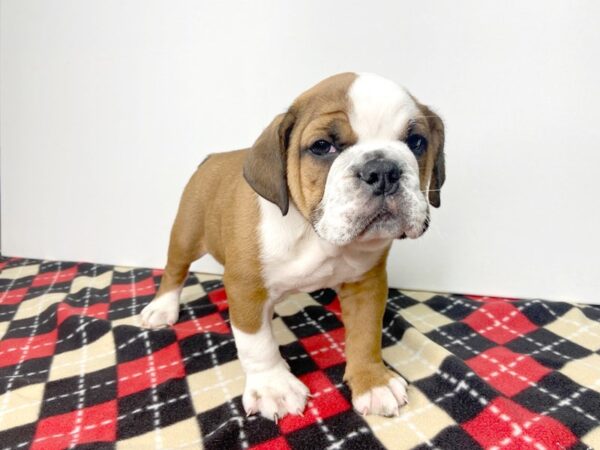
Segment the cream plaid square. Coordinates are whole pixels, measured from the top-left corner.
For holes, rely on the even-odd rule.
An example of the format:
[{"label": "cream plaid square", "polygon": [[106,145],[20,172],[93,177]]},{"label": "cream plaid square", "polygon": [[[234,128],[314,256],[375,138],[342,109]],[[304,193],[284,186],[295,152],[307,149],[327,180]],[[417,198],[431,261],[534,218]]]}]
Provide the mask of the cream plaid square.
[{"label": "cream plaid square", "polygon": [[591,449],[599,449],[600,447],[600,428],[595,428],[592,430],[587,434],[581,438],[581,441]]},{"label": "cream plaid square", "polygon": [[452,320],[441,314],[435,311],[425,304],[424,303],[420,303],[401,310],[400,314],[409,322],[421,332],[426,333],[447,324],[452,323]]},{"label": "cream plaid square", "polygon": [[581,310],[574,308],[547,326],[546,329],[579,345],[593,351],[600,349],[600,323],[588,319]]},{"label": "cream plaid square", "polygon": [[202,297],[206,295],[206,293],[202,287],[202,285],[198,283],[199,284],[194,284],[183,288],[181,293],[180,300],[181,303],[186,303],[197,300]]},{"label": "cream plaid square", "polygon": [[111,284],[113,273],[111,270],[96,276],[79,276],[74,279],[71,284],[70,293],[76,293],[86,288],[103,289],[107,287]]},{"label": "cream plaid square", "polygon": [[427,377],[435,373],[438,368],[449,353],[444,349],[413,328],[409,328],[404,334],[400,342],[392,346],[384,348],[382,352],[384,360],[404,377],[411,382]]},{"label": "cream plaid square", "polygon": [[13,391],[8,391],[0,397],[0,404],[3,408],[0,412],[0,430],[7,429],[29,423],[34,422],[38,419],[40,408],[44,393],[45,386],[44,382],[39,384],[31,385],[19,388]]},{"label": "cream plaid square", "polygon": [[[116,358],[114,338],[110,331],[103,336],[85,347],[85,351],[87,355],[85,359],[85,372],[90,373],[116,364]],[[84,349],[80,348],[54,356],[50,370],[50,381],[76,376],[80,375],[81,361],[84,356]]]},{"label": "cream plaid square", "polygon": [[198,422],[194,417],[186,420],[178,422],[172,425],[145,433],[145,434],[131,438],[126,440],[118,441],[116,446],[117,450],[154,449],[162,448],[183,450],[192,449],[203,449],[202,439]]},{"label": "cream plaid square", "polygon": [[376,437],[389,449],[410,448],[431,440],[442,430],[447,427],[455,424],[454,420],[440,408],[433,403],[418,389],[409,385],[408,392],[410,403],[401,408],[399,417],[389,418],[377,416],[367,416],[366,420]]},{"label": "cream plaid square", "polygon": [[575,360],[574,360],[565,365],[565,366],[559,371],[579,384],[590,388],[600,392],[600,356],[597,354],[592,354],[584,358]]},{"label": "cream plaid square", "polygon": [[206,411],[222,404],[243,393],[244,383],[244,375],[239,360],[235,360],[225,364],[187,376],[187,380],[195,410],[198,413]]},{"label": "cream plaid square", "polygon": [[439,294],[428,292],[420,291],[402,290],[401,293],[413,299],[418,301],[423,302]]},{"label": "cream plaid square", "polygon": [[313,299],[310,295],[306,294],[295,294],[290,296],[275,306],[275,312],[281,316],[290,316],[302,311],[309,306],[317,306],[321,307],[321,305]]},{"label": "cream plaid square", "polygon": [[295,335],[291,332],[287,326],[280,317],[273,319],[272,325],[273,333],[278,344],[281,345],[285,345],[296,341],[297,339]]},{"label": "cream plaid square", "polygon": [[5,269],[0,272],[0,279],[9,279],[14,280],[25,277],[36,275],[39,273],[40,264],[31,264],[33,265],[19,266]]},{"label": "cream plaid square", "polygon": [[48,294],[44,294],[20,303],[18,310],[12,320],[14,321],[31,317],[41,314],[46,309],[54,303],[58,303],[64,300],[68,294],[66,293],[52,293]]}]

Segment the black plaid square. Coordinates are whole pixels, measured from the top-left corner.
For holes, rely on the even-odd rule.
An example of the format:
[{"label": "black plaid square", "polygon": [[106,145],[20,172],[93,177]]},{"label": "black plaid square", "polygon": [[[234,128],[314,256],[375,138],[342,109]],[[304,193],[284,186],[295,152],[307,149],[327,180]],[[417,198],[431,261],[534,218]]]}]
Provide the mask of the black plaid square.
[{"label": "black plaid square", "polygon": [[70,316],[64,320],[59,328],[58,339],[55,352],[57,354],[80,348],[85,345],[89,345],[111,331],[111,324],[104,320],[99,320],[93,317],[77,316]]},{"label": "black plaid square", "polygon": [[331,289],[321,289],[323,290],[318,290],[310,293],[309,295],[315,300],[323,306],[331,304],[335,299],[337,295],[335,291]]},{"label": "black plaid square", "polygon": [[171,379],[151,389],[147,389],[118,399],[118,418],[117,431],[118,439],[124,439],[134,436],[140,435],[157,428],[165,427],[177,422],[194,416],[194,409],[189,397],[186,381],[182,379]]},{"label": "black plaid square", "polygon": [[64,282],[53,283],[49,285],[37,286],[31,286],[28,291],[24,299],[24,301],[35,299],[43,295],[51,294],[56,293],[68,293],[72,282],[68,281]]},{"label": "black plaid square", "polygon": [[[216,305],[210,301],[210,299],[206,295],[194,300],[189,301],[181,306],[178,322],[182,322],[196,318],[203,317],[215,313],[219,311]],[[228,311],[223,309],[222,313],[226,313]],[[223,316],[225,320],[226,315]]]},{"label": "black plaid square", "polygon": [[[18,304],[6,305],[0,304],[0,322],[8,322],[12,320],[16,313],[20,305]],[[0,338],[2,337],[1,335]]]},{"label": "black plaid square", "polygon": [[152,269],[140,268],[134,268],[124,271],[114,270],[112,283],[117,285],[124,284],[122,285],[136,283],[145,280],[149,278],[153,278],[153,274]]},{"label": "black plaid square", "polygon": [[23,425],[5,430],[0,429],[0,443],[3,449],[22,449],[29,448],[29,443],[34,439],[37,423],[28,423],[30,424]]},{"label": "black plaid square", "polygon": [[117,363],[121,363],[145,357],[148,355],[148,345],[153,353],[176,342],[176,337],[174,331],[166,328],[152,331],[146,330],[141,331],[138,327],[128,326],[117,326],[112,330],[115,342],[118,343],[116,349]]},{"label": "black plaid square", "polygon": [[[232,400],[233,404],[225,403],[214,408],[199,414],[196,416],[203,435],[210,438],[205,443],[205,448],[218,450],[223,449],[234,449],[241,448],[241,434],[246,435],[246,429],[249,423],[253,423],[252,428],[256,430],[267,439],[274,435],[278,434],[277,426],[272,421],[256,416],[247,418],[234,414],[244,410],[239,396],[236,399]],[[260,440],[258,437],[253,440],[256,442]]]},{"label": "black plaid square", "polygon": [[9,386],[13,390],[25,386],[44,382],[48,379],[50,367],[54,356],[52,356],[38,358],[28,359],[19,364],[2,367],[0,367],[0,395],[4,394],[7,390]]},{"label": "black plaid square", "polygon": [[476,309],[479,305],[475,306],[473,300],[458,296],[447,297],[445,296],[437,295],[425,301],[428,306],[435,311],[457,321],[461,320],[465,318]]},{"label": "black plaid square", "polygon": [[527,334],[512,341],[504,346],[515,352],[525,354],[529,354],[541,364],[552,369],[559,369],[572,360],[582,358],[591,354],[592,352],[547,330],[542,328]]},{"label": "black plaid square", "polygon": [[179,345],[184,362],[186,374],[190,375],[197,372],[210,369],[216,365],[220,365],[237,359],[237,352],[234,341],[233,336],[229,334],[205,333],[199,333],[178,341]]},{"label": "black plaid square", "polygon": [[25,338],[31,336],[34,332],[36,335],[49,333],[57,328],[57,304],[52,304],[38,315],[36,315],[22,319],[12,321],[3,339],[19,338]]},{"label": "black plaid square", "polygon": [[214,279],[212,280],[200,281],[200,283],[205,292],[208,293],[215,290],[223,288],[223,283],[221,279]]},{"label": "black plaid square", "polygon": [[435,403],[451,416],[458,423],[463,423],[477,416],[491,400],[498,397],[498,393],[482,380],[476,376],[462,361],[452,356],[446,358],[434,375],[415,382],[414,385],[422,391],[429,399]]},{"label": "black plaid square", "polygon": [[297,341],[280,347],[280,352],[290,367],[291,372],[295,375],[298,376],[318,370],[318,366],[306,351],[300,342]]},{"label": "black plaid square", "polygon": [[471,449],[477,449],[481,448],[479,444],[465,431],[459,426],[452,426],[446,428],[436,435],[434,439],[431,440],[431,443],[425,443],[414,448],[413,450],[427,450],[434,448],[442,450]]},{"label": "black plaid square", "polygon": [[397,344],[402,338],[405,332],[411,325],[401,314],[401,310],[397,310],[389,307],[384,311],[383,324],[382,348],[385,348]]},{"label": "black plaid square", "polygon": [[539,300],[530,300],[532,301],[518,302],[523,304],[519,308],[524,315],[533,323],[540,326],[544,326],[549,324],[569,311],[573,306],[567,303],[561,302],[546,302]]},{"label": "black plaid square", "polygon": [[293,449],[310,449],[341,448],[375,449],[385,449],[381,444],[370,432],[363,419],[353,411],[346,411],[332,417],[324,419],[321,423],[316,423],[288,434],[284,436]]},{"label": "black plaid square", "polygon": [[335,314],[322,308],[314,306],[308,306],[301,311],[291,315],[281,317],[286,325],[299,339],[308,337],[343,327],[342,322],[337,318]]},{"label": "black plaid square", "polygon": [[98,289],[98,288],[89,287],[80,290],[77,292],[68,294],[64,301],[67,304],[74,307],[81,307],[86,306],[88,307],[99,304],[109,303],[109,289],[107,288]]},{"label": "black plaid square", "polygon": [[117,377],[116,368],[115,366],[88,373],[83,375],[83,377],[75,376],[48,382],[44,393],[44,398],[40,413],[40,417],[47,417],[67,413],[77,409],[82,406],[86,407],[103,403],[117,398]]},{"label": "black plaid square", "polygon": [[112,321],[124,318],[138,315],[145,306],[154,298],[154,294],[149,295],[137,296],[134,298],[129,298],[112,302],[110,302],[108,316],[109,320]]},{"label": "black plaid square", "polygon": [[581,437],[594,428],[600,426],[600,393],[581,386],[559,372],[554,372],[545,377],[533,386],[514,397],[514,400],[531,410],[542,414],[551,416],[567,426],[576,436]]},{"label": "black plaid square", "polygon": [[428,338],[441,345],[447,350],[462,359],[468,359],[497,345],[497,344],[478,333],[469,326],[460,322],[455,322],[441,327],[426,334]]},{"label": "black plaid square", "polygon": [[592,320],[599,322],[600,322],[600,305],[583,305],[582,304],[581,309],[585,316]]}]

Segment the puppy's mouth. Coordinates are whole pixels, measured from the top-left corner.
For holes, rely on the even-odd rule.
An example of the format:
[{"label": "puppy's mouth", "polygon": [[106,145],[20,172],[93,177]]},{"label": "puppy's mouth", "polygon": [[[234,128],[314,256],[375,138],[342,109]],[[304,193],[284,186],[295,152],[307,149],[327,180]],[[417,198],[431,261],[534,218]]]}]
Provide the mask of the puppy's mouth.
[{"label": "puppy's mouth", "polygon": [[423,222],[417,222],[401,213],[395,213],[384,206],[377,211],[366,218],[357,228],[360,232],[355,236],[359,239],[372,235],[377,235],[382,233],[396,239],[417,238],[424,234],[428,229],[430,222],[429,213]]},{"label": "puppy's mouth", "polygon": [[386,208],[384,207],[365,219],[364,224],[362,227],[362,231],[359,232],[357,237],[361,237],[373,230],[390,221],[398,220],[395,214],[394,214]]}]

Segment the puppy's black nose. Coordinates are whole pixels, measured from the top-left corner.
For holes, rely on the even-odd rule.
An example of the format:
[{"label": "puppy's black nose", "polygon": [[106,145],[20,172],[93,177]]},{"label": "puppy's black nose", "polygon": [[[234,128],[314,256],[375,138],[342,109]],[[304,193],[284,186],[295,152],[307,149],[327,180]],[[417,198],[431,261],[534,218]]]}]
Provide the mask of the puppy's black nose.
[{"label": "puppy's black nose", "polygon": [[370,187],[374,195],[392,195],[399,189],[399,180],[401,176],[401,170],[395,162],[385,159],[374,159],[366,163],[358,174],[358,177]]}]

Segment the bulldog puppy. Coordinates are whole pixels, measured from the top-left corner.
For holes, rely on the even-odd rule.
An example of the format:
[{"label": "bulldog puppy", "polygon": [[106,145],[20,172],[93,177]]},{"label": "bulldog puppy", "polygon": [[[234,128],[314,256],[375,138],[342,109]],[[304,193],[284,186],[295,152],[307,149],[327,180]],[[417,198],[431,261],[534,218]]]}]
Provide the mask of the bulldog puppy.
[{"label": "bulldog puppy", "polygon": [[247,414],[258,413],[275,421],[287,414],[303,414],[309,389],[291,373],[279,350],[270,327],[274,306],[289,294],[333,287],[339,295],[345,332],[346,369],[344,379],[350,385],[354,409],[364,414],[395,415],[407,401],[405,380],[384,366],[381,349],[383,316],[387,295],[386,257],[394,239],[417,238],[426,231],[429,221],[429,205],[440,206],[440,190],[445,178],[443,146],[445,129],[440,118],[397,84],[374,74],[342,73],[326,79],[299,96],[285,113],[278,115],[249,149],[213,154],[200,165],[185,188],[171,233],[167,263],[157,296],[141,313],[143,325],[152,329],[175,324],[178,317],[180,292],[191,263],[208,252],[224,265],[224,283],[228,298],[231,326],[246,379],[243,404]]}]

